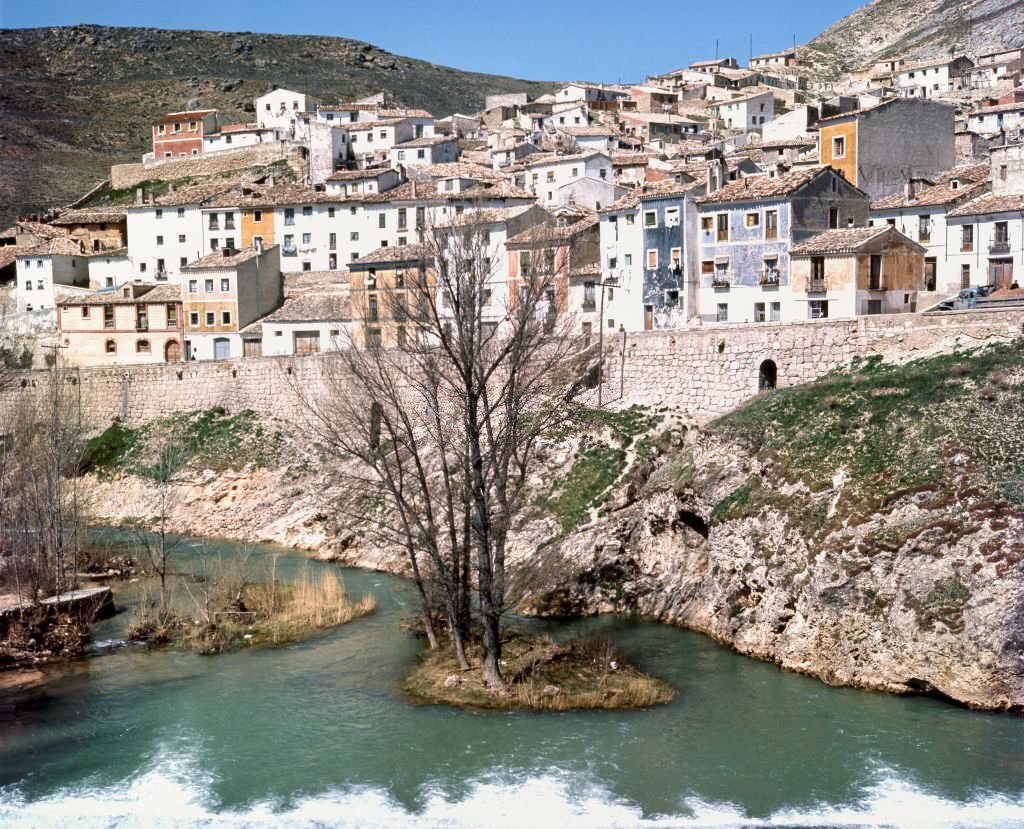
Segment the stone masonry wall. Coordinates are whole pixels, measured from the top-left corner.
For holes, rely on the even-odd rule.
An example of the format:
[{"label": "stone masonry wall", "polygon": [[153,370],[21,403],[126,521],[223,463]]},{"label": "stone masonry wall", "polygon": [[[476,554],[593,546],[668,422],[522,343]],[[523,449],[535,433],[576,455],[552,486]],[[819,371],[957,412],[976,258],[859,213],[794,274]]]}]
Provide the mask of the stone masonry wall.
[{"label": "stone masonry wall", "polygon": [[[1024,311],[956,312],[933,315],[888,315],[845,320],[750,325],[709,325],[696,329],[626,334],[624,354],[622,334],[605,339],[606,366],[603,404],[615,408],[636,403],[677,407],[701,424],[729,411],[758,393],[759,368],[764,360],[775,361],[779,387],[811,381],[859,356],[881,355],[887,359],[905,359],[1012,339],[1024,333]],[[272,357],[137,367],[83,368],[77,373],[84,421],[102,427],[118,416],[127,423],[142,423],[176,411],[222,406],[231,413],[246,409],[298,423],[302,420],[299,388],[308,393],[318,387],[325,361],[338,358],[329,354],[300,357]],[[44,371],[0,373],[0,431],[20,399],[43,389],[48,376]]]}]

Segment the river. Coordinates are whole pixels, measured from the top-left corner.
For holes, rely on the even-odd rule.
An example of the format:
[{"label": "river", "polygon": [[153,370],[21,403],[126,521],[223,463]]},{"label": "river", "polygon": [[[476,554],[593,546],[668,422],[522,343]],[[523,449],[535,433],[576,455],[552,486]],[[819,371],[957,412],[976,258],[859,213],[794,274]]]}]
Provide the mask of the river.
[{"label": "river", "polygon": [[[350,594],[374,593],[378,612],[313,640],[279,649],[206,657],[171,649],[116,646],[126,631],[127,613],[97,625],[98,654],[73,665],[48,668],[52,680],[34,689],[0,693],[0,826],[273,827],[633,827],[1024,827],[1024,719],[970,712],[934,699],[897,697],[837,688],[735,654],[698,634],[644,621],[605,617],[546,627],[560,637],[597,629],[613,637],[639,666],[671,681],[679,691],[674,704],[650,711],[545,714],[481,713],[411,705],[401,695],[400,682],[421,644],[398,626],[412,599],[408,584],[387,575],[344,570]],[[301,555],[265,545],[255,548],[254,562],[279,555],[279,571],[287,577],[306,563]],[[235,544],[210,542],[216,552],[232,556]],[[119,605],[131,600],[133,587],[118,591]]]}]

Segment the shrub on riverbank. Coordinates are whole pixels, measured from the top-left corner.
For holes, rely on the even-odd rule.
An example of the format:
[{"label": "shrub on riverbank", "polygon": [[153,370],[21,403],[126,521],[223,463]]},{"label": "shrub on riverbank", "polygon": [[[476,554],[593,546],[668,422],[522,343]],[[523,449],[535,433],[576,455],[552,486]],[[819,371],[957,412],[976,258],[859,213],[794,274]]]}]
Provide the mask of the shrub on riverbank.
[{"label": "shrub on riverbank", "polygon": [[232,577],[208,581],[187,590],[200,610],[200,619],[184,619],[179,612],[161,613],[157,604],[143,600],[131,627],[131,637],[148,641],[155,644],[173,642],[207,655],[227,652],[245,647],[274,647],[303,640],[371,613],[377,605],[371,595],[356,599],[348,595],[343,580],[334,572],[326,571],[313,575],[307,569],[295,583],[250,583],[234,581]]},{"label": "shrub on riverbank", "polygon": [[[547,637],[514,636],[502,645],[503,671],[509,686],[507,694],[494,694],[485,687],[477,670],[460,671],[451,650],[440,649],[423,653],[405,681],[405,692],[416,702],[467,708],[511,710],[555,711],[646,708],[671,702],[675,692],[669,683],[644,673],[628,663],[622,653],[606,638],[591,638],[561,644]],[[466,651],[472,666],[479,660],[479,646],[473,645]]]}]

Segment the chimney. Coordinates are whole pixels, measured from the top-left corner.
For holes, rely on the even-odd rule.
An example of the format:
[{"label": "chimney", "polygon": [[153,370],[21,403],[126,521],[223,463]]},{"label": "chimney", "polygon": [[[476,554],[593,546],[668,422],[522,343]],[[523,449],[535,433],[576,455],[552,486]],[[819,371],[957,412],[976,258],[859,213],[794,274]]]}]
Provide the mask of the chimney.
[{"label": "chimney", "polygon": [[905,182],[905,199],[909,201],[913,200],[916,194],[916,181],[911,177]]},{"label": "chimney", "polygon": [[235,252],[232,248],[228,247],[224,247],[222,250],[222,255],[224,258],[228,258],[232,256]]}]

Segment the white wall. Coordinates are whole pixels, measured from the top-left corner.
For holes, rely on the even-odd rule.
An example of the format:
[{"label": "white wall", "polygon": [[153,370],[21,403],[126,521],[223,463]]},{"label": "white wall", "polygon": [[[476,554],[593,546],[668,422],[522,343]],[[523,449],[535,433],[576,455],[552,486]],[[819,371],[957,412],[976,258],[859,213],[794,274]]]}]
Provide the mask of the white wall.
[{"label": "white wall", "polygon": [[61,255],[46,255],[44,256],[18,256],[16,260],[16,270],[17,274],[16,291],[17,308],[20,313],[29,310],[36,311],[55,308],[54,286],[58,284],[63,285],[79,285],[84,287],[88,285],[88,266],[86,258]]},{"label": "white wall", "polygon": [[[180,207],[129,207],[127,213],[127,234],[130,258],[133,264],[133,278],[148,281],[156,281],[158,270],[158,259],[164,259],[168,282],[179,282],[180,261],[192,262],[209,252],[208,242],[204,235],[200,210],[196,205]],[[162,237],[162,244],[158,244],[158,237]]]},{"label": "white wall", "polygon": [[262,333],[262,356],[287,356],[295,353],[295,332],[319,332],[321,352],[347,348],[351,340],[351,321],[283,322],[265,322],[261,323]]}]

